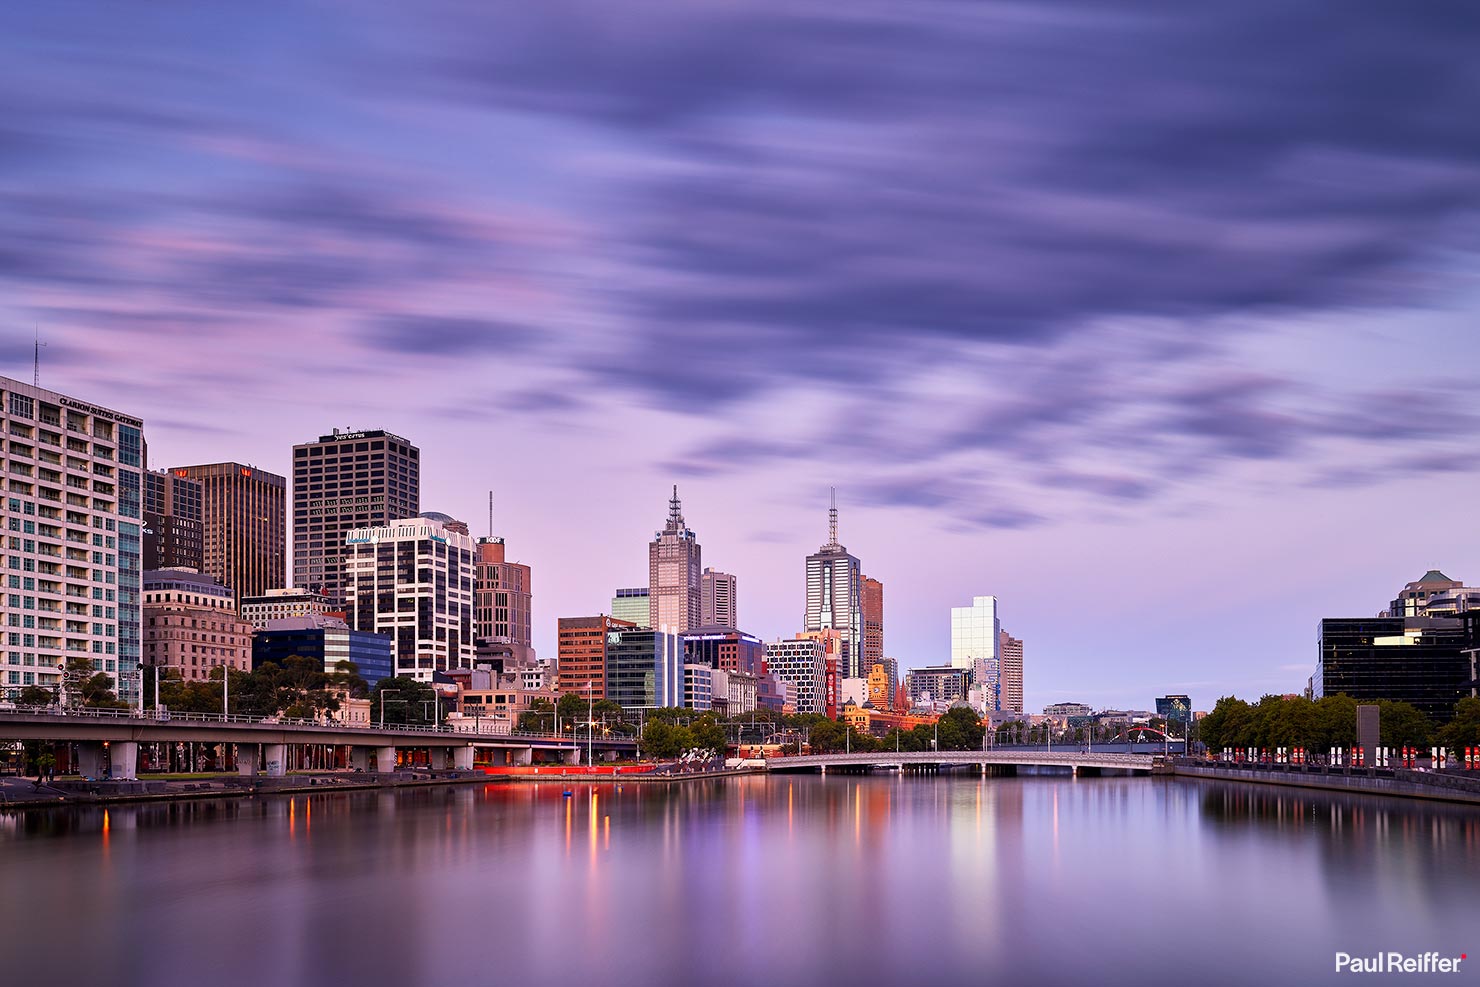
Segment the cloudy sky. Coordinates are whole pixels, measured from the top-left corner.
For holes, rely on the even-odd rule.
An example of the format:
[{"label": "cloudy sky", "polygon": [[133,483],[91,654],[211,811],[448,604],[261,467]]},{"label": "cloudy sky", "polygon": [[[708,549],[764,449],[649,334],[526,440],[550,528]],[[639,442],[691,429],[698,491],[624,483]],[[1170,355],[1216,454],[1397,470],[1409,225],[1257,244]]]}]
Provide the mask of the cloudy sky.
[{"label": "cloudy sky", "polygon": [[29,380],[34,331],[43,337],[42,384],[144,416],[153,467],[230,458],[285,473],[291,446],[337,426],[394,429],[423,448],[423,507],[469,518],[481,535],[490,487],[513,555],[535,566],[537,647],[553,655],[555,618],[605,610],[613,587],[645,581],[646,547],[676,481],[708,564],[739,574],[742,625],[769,639],[796,631],[803,607],[803,557],[825,540],[828,486],[839,488],[843,541],[886,586],[886,651],[915,666],[948,657],[950,607],[996,593],[1007,629],[1026,640],[1028,705],[1071,699],[1143,707],[1169,689],[1207,709],[1220,694],[1296,691],[1311,671],[1318,617],[1372,613],[1428,567],[1480,581],[1476,232],[1480,232],[1480,9],[1463,3],[1025,3],[853,0],[557,0],[504,4],[427,1],[414,4],[9,4],[0,10],[0,373]]}]

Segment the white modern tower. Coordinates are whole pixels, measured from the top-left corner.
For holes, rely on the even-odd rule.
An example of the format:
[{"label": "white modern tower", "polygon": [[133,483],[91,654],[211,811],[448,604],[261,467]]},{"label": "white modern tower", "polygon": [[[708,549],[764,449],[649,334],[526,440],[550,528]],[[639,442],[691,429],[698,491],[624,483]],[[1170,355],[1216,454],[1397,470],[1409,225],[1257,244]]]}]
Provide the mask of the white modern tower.
[{"label": "white modern tower", "polygon": [[862,637],[863,631],[861,563],[837,539],[838,515],[834,490],[829,511],[829,541],[806,560],[807,594],[804,629],[808,631],[837,630],[842,636],[839,677],[856,678],[865,674],[862,665]]},{"label": "white modern tower", "polygon": [[977,705],[982,712],[1002,709],[1001,665],[999,647],[1001,631],[997,598],[993,596],[976,596],[969,607],[953,607],[951,613],[951,666],[971,670],[973,697],[978,696]]}]

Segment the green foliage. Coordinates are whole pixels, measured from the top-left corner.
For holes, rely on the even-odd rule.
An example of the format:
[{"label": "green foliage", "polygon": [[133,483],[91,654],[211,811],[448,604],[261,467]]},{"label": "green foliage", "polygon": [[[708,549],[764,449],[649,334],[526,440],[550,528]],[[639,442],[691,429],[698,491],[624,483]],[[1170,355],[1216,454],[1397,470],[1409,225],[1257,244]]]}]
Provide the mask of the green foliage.
[{"label": "green foliage", "polygon": [[407,676],[396,676],[378,681],[370,697],[372,701],[371,718],[374,723],[380,723],[383,709],[384,723],[413,724],[424,724],[434,722],[431,704],[435,699],[435,692],[429,683],[424,683]]},{"label": "green foliage", "polygon": [[[1303,747],[1310,751],[1323,752],[1334,746],[1345,747],[1356,743],[1356,701],[1345,695],[1328,696],[1314,701],[1302,697],[1290,698],[1267,695],[1252,705],[1235,697],[1221,697],[1212,711],[1197,726],[1197,734],[1208,749],[1217,752],[1226,747],[1245,748]],[[1380,705],[1381,743],[1386,746],[1428,746],[1434,738],[1433,724],[1420,710],[1405,702],[1381,701]]]},{"label": "green foliage", "polygon": [[55,699],[54,693],[50,690],[39,686],[31,685],[20,690],[16,700],[18,704],[26,706],[47,706],[52,705]]},{"label": "green foliage", "polygon": [[1438,731],[1435,738],[1436,742],[1458,753],[1462,753],[1463,747],[1480,745],[1480,699],[1467,697],[1460,700],[1456,706],[1456,715],[1451,721]]},{"label": "green foliage", "polygon": [[984,728],[981,719],[975,711],[966,707],[953,707],[939,719],[937,724],[939,737],[939,749],[951,751],[981,750],[983,742]]},{"label": "green foliage", "polygon": [[553,732],[554,724],[553,714],[555,710],[554,704],[545,699],[537,699],[532,701],[526,711],[521,713],[515,729],[520,732],[531,733]]},{"label": "green foliage", "polygon": [[650,720],[645,724],[641,740],[641,753],[647,757],[659,759],[673,758],[695,745],[693,735],[687,727],[673,725],[664,718]]}]

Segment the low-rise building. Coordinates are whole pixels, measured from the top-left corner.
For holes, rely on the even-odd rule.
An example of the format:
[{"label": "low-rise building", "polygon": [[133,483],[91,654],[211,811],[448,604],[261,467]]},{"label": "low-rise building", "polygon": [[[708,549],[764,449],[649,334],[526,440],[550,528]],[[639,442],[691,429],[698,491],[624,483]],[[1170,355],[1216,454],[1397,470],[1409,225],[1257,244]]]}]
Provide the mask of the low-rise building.
[{"label": "low-rise building", "polygon": [[971,684],[971,668],[945,665],[911,669],[906,675],[905,684],[912,708],[943,704],[947,706],[954,702],[967,700]]},{"label": "low-rise building", "polygon": [[251,666],[255,669],[267,662],[282,665],[287,658],[297,656],[319,661],[326,672],[333,672],[341,661],[353,662],[358,673],[372,687],[382,679],[395,676],[393,642],[390,635],[354,630],[337,617],[322,615],[269,619],[265,626],[253,633],[251,641]]},{"label": "low-rise building", "polygon": [[145,572],[142,579],[143,649],[142,664],[171,670],[186,680],[208,680],[212,669],[223,666],[247,672],[252,664],[252,627],[238,616],[231,590],[208,575],[188,569],[165,569]]},{"label": "low-rise building", "polygon": [[266,628],[268,621],[302,617],[333,616],[342,618],[346,615],[342,608],[335,607],[326,596],[312,591],[295,588],[272,588],[257,596],[243,597],[240,607],[241,617],[257,629]]}]

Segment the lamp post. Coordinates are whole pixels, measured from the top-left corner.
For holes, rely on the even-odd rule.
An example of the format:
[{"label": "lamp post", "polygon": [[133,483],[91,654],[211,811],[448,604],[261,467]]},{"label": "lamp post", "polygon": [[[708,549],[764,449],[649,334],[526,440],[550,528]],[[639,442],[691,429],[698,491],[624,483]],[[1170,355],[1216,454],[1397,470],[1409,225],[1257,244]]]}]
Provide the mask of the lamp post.
[{"label": "lamp post", "polygon": [[386,689],[380,691],[380,728],[383,730],[385,726],[385,713],[386,695],[393,693],[397,694],[402,690],[394,689]]},{"label": "lamp post", "polygon": [[592,767],[593,747],[594,740],[593,733],[594,709],[594,689],[593,680],[588,680],[588,755],[586,765],[588,769]]}]

